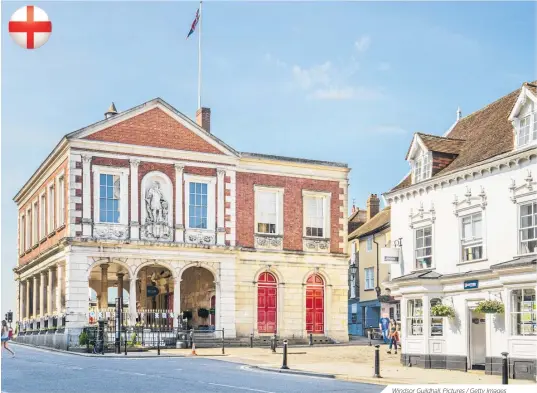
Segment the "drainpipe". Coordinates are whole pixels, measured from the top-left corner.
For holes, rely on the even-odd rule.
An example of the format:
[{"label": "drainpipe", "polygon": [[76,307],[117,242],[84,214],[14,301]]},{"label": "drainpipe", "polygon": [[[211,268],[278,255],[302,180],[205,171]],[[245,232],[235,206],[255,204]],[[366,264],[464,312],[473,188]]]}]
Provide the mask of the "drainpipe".
[{"label": "drainpipe", "polygon": [[380,296],[380,292],[379,277],[380,276],[379,271],[379,244],[375,241],[374,236],[373,234],[373,243],[377,244],[376,245],[376,269],[377,277],[375,289],[376,290],[377,298]]}]

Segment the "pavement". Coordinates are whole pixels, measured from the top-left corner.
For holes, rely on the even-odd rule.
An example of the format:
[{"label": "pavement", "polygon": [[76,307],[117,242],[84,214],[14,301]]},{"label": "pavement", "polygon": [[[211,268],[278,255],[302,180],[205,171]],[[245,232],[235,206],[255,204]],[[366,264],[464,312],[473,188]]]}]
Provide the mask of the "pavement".
[{"label": "pavement", "polygon": [[[378,393],[383,390],[383,386],[300,375],[274,373],[241,364],[235,356],[208,357],[204,356],[186,356],[189,351],[173,352],[173,357],[167,356],[156,357],[151,353],[141,357],[128,356],[121,358],[109,356],[77,356],[70,353],[52,351],[10,343],[10,347],[17,353],[13,359],[7,351],[2,351],[1,366],[1,393],[63,392],[96,393],[105,391],[109,393],[121,392],[138,393],[157,392],[162,393],[173,392],[192,393],[196,392],[223,393],[257,392],[264,393],[341,392]],[[229,362],[221,359],[234,359]]]}]

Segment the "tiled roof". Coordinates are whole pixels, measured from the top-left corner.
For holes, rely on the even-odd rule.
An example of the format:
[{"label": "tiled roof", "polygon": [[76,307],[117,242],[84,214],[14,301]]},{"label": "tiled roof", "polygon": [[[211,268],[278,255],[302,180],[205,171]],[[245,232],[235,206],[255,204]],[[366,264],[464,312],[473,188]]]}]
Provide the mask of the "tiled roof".
[{"label": "tiled roof", "polygon": [[396,282],[413,280],[418,279],[437,279],[441,277],[442,277],[442,275],[436,272],[431,270],[426,270],[428,271],[421,271],[415,272],[393,279],[392,281]]},{"label": "tiled roof", "polygon": [[454,154],[458,154],[461,150],[466,141],[461,139],[457,139],[426,134],[418,133],[418,134],[428,150],[435,152],[447,153]]},{"label": "tiled roof", "polygon": [[[445,138],[432,136],[425,134],[419,134],[422,139],[426,138],[429,144],[438,148],[457,150],[458,155],[450,165],[436,173],[435,176],[447,174],[513,150],[514,142],[513,127],[508,118],[521,91],[521,87],[477,111],[459,120]],[[411,176],[410,174],[390,191],[402,189],[411,185]],[[537,95],[537,81],[523,84]]]},{"label": "tiled roof", "polygon": [[378,213],[364,224],[354,231],[349,235],[349,240],[351,240],[376,231],[389,225],[390,221],[390,216],[391,206],[388,206]]},{"label": "tiled roof", "polygon": [[526,266],[537,265],[537,255],[529,255],[523,257],[517,258],[510,261],[508,261],[497,264],[491,266],[492,269],[500,269]]}]

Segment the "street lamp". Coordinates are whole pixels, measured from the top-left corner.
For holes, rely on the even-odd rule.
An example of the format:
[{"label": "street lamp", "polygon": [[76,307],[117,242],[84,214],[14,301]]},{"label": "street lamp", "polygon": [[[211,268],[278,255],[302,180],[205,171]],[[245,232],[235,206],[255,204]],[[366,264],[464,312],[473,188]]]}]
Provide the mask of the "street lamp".
[{"label": "street lamp", "polygon": [[355,276],[356,276],[357,268],[356,264],[354,263],[353,262],[350,266],[351,280],[354,280]]}]

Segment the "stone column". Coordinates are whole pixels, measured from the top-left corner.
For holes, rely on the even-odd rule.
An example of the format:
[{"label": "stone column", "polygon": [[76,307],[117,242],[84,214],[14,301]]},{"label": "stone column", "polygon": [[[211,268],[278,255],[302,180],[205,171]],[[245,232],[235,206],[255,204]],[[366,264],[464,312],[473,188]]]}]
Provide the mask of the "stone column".
[{"label": "stone column", "polygon": [[[36,274],[33,278],[32,293],[32,318],[37,318],[38,312],[37,314],[38,300],[38,292],[39,294],[38,287],[38,277]],[[32,328],[35,328],[37,326],[36,322],[32,323]]]},{"label": "stone column", "polygon": [[130,238],[134,240],[140,239],[140,230],[139,213],[138,215],[139,207],[138,203],[140,196],[138,182],[138,167],[141,161],[137,159],[130,159],[130,178],[131,194],[130,207],[131,211],[130,234]]},{"label": "stone column", "polygon": [[61,265],[62,264],[57,264],[56,271],[57,272],[56,277],[56,300],[55,304],[56,306],[56,310],[58,314],[62,312],[62,300],[63,278],[63,269]]},{"label": "stone column", "polygon": [[41,270],[40,274],[40,278],[39,297],[39,314],[42,318],[43,317],[45,313],[45,272]]},{"label": "stone column", "polygon": [[102,264],[100,265],[101,269],[101,285],[100,304],[99,308],[103,309],[108,308],[108,278],[107,276],[109,264]]},{"label": "stone column", "polygon": [[180,295],[180,281],[181,281],[178,277],[174,279],[173,304],[173,312],[174,314],[173,327],[178,327],[178,318],[180,315],[181,310]]},{"label": "stone column", "polygon": [[225,181],[225,170],[218,168],[217,171],[217,241],[217,245],[225,245]]},{"label": "stone column", "polygon": [[117,297],[121,298],[123,304],[123,288],[124,282],[123,284],[124,273],[117,273],[118,292]]},{"label": "stone column", "polygon": [[140,300],[141,308],[143,309],[147,308],[147,272],[145,268],[140,272],[141,278],[141,289]]},{"label": "stone column", "polygon": [[[92,204],[91,191],[91,164],[92,156],[84,154],[80,157],[82,157],[82,181],[83,185],[82,206],[82,233],[83,237],[91,237],[92,233],[91,202]],[[98,190],[94,192],[100,192]]]},{"label": "stone column", "polygon": [[31,300],[32,302],[30,295],[30,291],[32,283],[31,283],[30,279],[28,279],[24,282],[26,282],[25,288],[26,290],[25,309],[25,315],[23,315],[27,318],[29,318],[31,317],[30,310]]},{"label": "stone column", "polygon": [[19,277],[18,282],[18,307],[19,305],[18,312],[17,311],[18,316],[17,320],[20,322],[22,321],[24,317],[25,299],[25,283]]},{"label": "stone column", "polygon": [[53,277],[54,267],[50,267],[48,270],[48,277],[47,294],[46,298],[47,302],[47,313],[50,315],[54,314],[53,313]]},{"label": "stone column", "polygon": [[180,243],[184,242],[184,235],[183,212],[183,179],[184,165],[176,163],[175,166],[175,224],[175,241]]},{"label": "stone column", "polygon": [[131,326],[134,326],[136,322],[137,314],[137,309],[136,304],[137,300],[136,287],[136,278],[131,276],[130,279],[129,301],[129,309],[131,324]]}]

